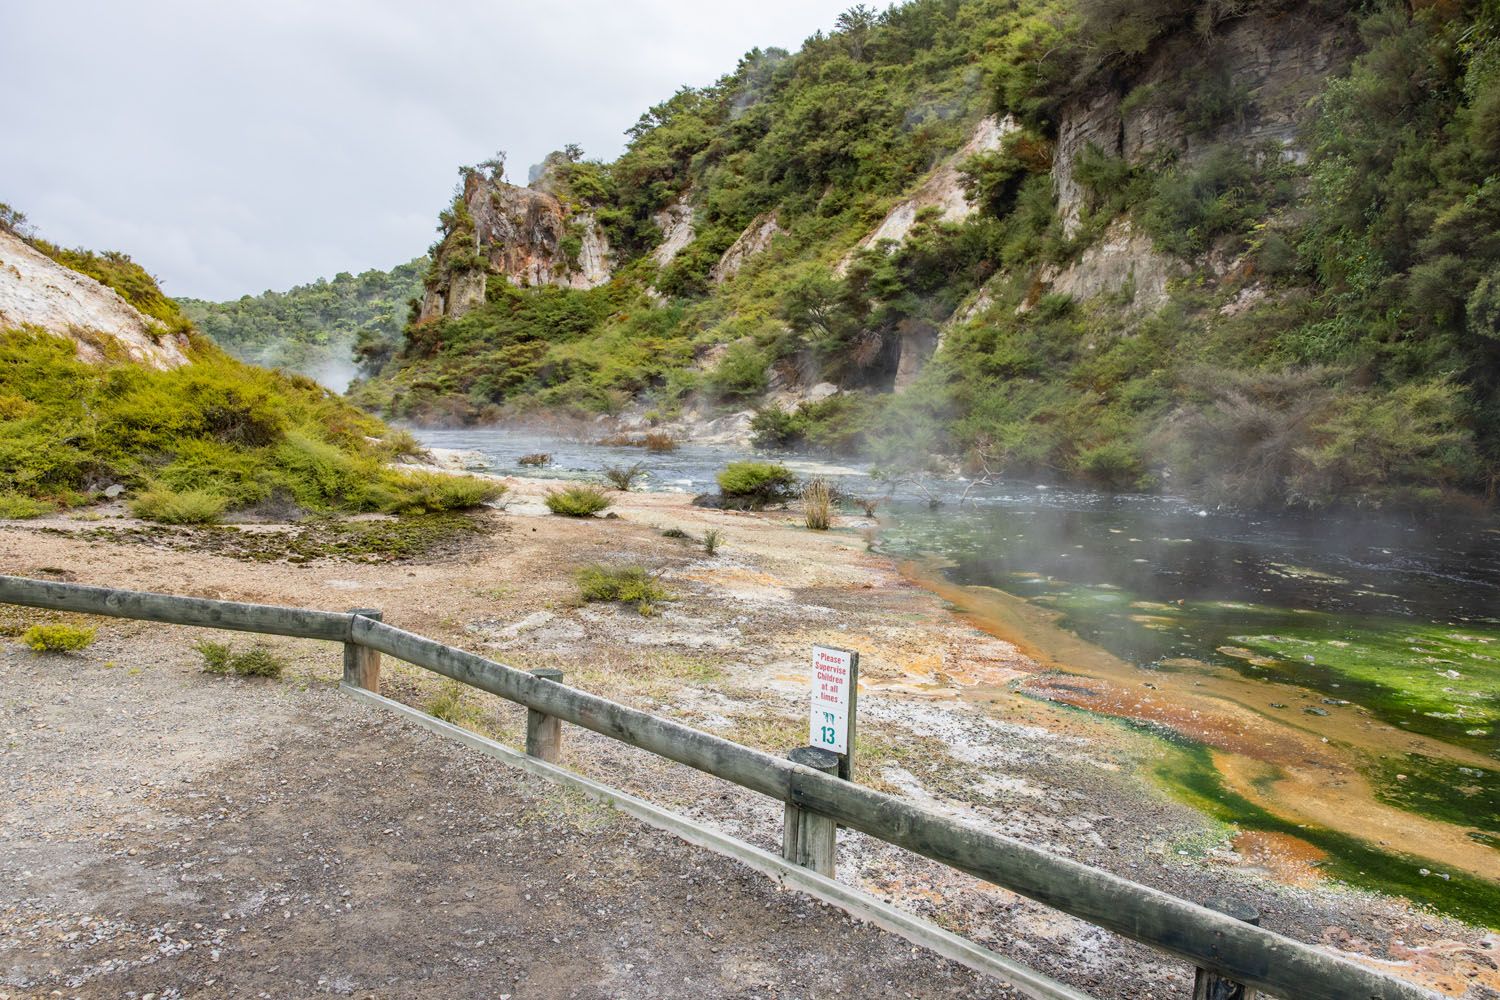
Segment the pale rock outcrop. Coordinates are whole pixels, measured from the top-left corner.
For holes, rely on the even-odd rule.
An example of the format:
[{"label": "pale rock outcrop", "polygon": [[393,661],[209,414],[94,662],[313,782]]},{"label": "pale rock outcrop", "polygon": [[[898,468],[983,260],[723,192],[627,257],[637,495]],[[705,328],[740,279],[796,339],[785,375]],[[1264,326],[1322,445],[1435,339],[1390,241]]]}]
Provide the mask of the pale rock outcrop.
[{"label": "pale rock outcrop", "polygon": [[[1115,295],[1130,294],[1130,301],[1122,304],[1128,311],[1152,311],[1168,301],[1168,280],[1185,272],[1184,265],[1175,259],[1156,251],[1149,236],[1136,230],[1128,219],[1122,218],[1111,224],[1101,237],[1067,268],[1046,267],[1038,275],[1039,285],[1047,291],[1070,296],[1080,302],[1102,294]],[[1017,310],[1024,313],[1034,303],[1030,299]]]},{"label": "pale rock outcrop", "polygon": [[[915,224],[919,215],[926,209],[937,208],[939,221],[953,223],[960,222],[969,217],[977,208],[968,198],[964,189],[961,170],[965,162],[977,154],[999,150],[1006,136],[1017,130],[1018,126],[1012,117],[988,116],[980,121],[964,146],[935,167],[912,193],[892,209],[873,232],[860,241],[856,250],[872,247],[883,241],[902,242]],[[840,262],[837,271],[842,275],[852,258],[852,252]]]},{"label": "pale rock outcrop", "polygon": [[[1066,103],[1060,112],[1052,173],[1065,235],[1072,236],[1078,228],[1086,194],[1074,176],[1075,159],[1092,143],[1102,151],[1137,163],[1164,153],[1188,163],[1226,141],[1245,148],[1265,143],[1279,147],[1281,156],[1301,162],[1307,156],[1300,144],[1300,127],[1327,79],[1347,67],[1356,45],[1342,19],[1327,17],[1310,8],[1272,14],[1254,14],[1224,24],[1207,52],[1197,36],[1184,36],[1155,48],[1154,58],[1137,74],[1117,88],[1095,91]],[[1168,96],[1184,74],[1187,60],[1196,63],[1195,73],[1211,67],[1224,71],[1231,85],[1243,90],[1249,100],[1246,112],[1205,135],[1190,134]]]},{"label": "pale rock outcrop", "polygon": [[940,328],[924,322],[909,322],[900,331],[900,350],[897,370],[893,384],[893,393],[902,393],[911,386],[940,346],[942,333]]},{"label": "pale rock outcrop", "polygon": [[168,334],[163,325],[139,312],[108,286],[59,264],[14,235],[0,229],[0,329],[33,326],[73,341],[80,358],[91,363],[105,361],[108,353],[100,338],[108,338],[132,361],[160,369],[171,369],[188,363],[185,338]]},{"label": "pale rock outcrop", "polygon": [[696,235],[694,224],[694,210],[684,196],[653,216],[653,221],[663,234],[663,240],[650,254],[658,267],[665,268],[671,264],[680,252],[693,242]]},{"label": "pale rock outcrop", "polygon": [[736,276],[748,261],[766,250],[777,236],[786,235],[786,230],[782,228],[775,211],[757,216],[724,253],[719,261],[710,271],[711,280],[717,285]]},{"label": "pale rock outcrop", "polygon": [[[463,315],[484,301],[484,286],[489,276],[498,276],[518,286],[556,285],[578,289],[595,288],[610,281],[613,266],[607,239],[591,212],[575,212],[550,191],[523,188],[490,179],[475,171],[465,179],[463,200],[474,222],[474,249],[487,265],[485,269],[469,267],[445,269],[445,260],[435,260],[418,321]],[[566,251],[570,234],[579,240],[576,258]]]}]

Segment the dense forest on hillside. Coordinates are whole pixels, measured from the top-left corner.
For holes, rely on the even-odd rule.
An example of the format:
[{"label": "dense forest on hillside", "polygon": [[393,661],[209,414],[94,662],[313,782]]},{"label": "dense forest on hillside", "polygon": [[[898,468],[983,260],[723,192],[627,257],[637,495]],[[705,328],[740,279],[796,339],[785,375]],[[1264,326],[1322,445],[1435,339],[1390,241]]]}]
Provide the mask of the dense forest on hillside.
[{"label": "dense forest on hillside", "polygon": [[198,328],[235,357],[255,364],[286,369],[344,384],[353,375],[356,362],[379,368],[400,346],[402,328],[409,319],[410,301],[421,293],[421,279],[428,262],[420,258],[386,271],[370,270],[357,275],[345,273],[280,292],[269,291],[222,303],[186,298],[177,300],[184,312]]},{"label": "dense forest on hillside", "polygon": [[[760,443],[866,453],[890,463],[944,456],[961,466],[1124,489],[1169,489],[1238,504],[1416,503],[1459,492],[1495,498],[1500,456],[1500,4],[1485,2],[1288,3],[1283,0],[914,0],[882,12],[856,6],[794,53],[755,49],[714,86],[683,89],[642,116],[616,162],[587,161],[574,150],[549,160],[549,184],[566,205],[597,220],[614,253],[613,280],[600,288],[520,287],[490,266],[482,307],[408,326],[401,349],[354,398],[393,417],[435,421],[486,421],[547,408],[642,412],[667,421],[690,406],[754,407]],[[950,223],[928,207],[901,240],[860,246],[897,204],[962,145],[985,114],[1004,118],[1004,142],[958,164],[973,213]],[[443,215],[431,273],[483,269],[469,209],[461,196]],[[770,218],[778,234],[730,279],[714,270],[742,233]],[[1267,140],[1276,93],[1311,81],[1313,99],[1296,103],[1295,139]],[[690,207],[693,239],[663,268],[651,252],[664,238],[661,212]],[[829,399],[778,408],[766,391],[824,381],[845,390]],[[924,338],[940,345],[902,392],[893,392],[904,351]],[[1292,49],[1312,36],[1327,70],[1297,69]],[[1083,142],[1093,109],[1107,103],[1122,123]],[[1130,263],[1128,279],[1091,287],[1112,256]],[[1154,274],[1162,294],[1141,293]]]}]

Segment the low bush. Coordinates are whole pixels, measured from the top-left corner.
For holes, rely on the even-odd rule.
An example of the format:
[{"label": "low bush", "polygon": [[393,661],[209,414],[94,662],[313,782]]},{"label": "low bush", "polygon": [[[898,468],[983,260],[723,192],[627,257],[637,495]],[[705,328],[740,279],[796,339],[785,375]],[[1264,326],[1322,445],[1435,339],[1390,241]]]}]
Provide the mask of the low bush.
[{"label": "low bush", "polygon": [[519,457],[517,461],[519,466],[528,467],[540,467],[545,466],[551,462],[552,456],[550,453],[530,453]]},{"label": "low bush", "polygon": [[144,519],[167,524],[213,524],[219,521],[229,505],[229,499],[222,495],[202,489],[176,491],[164,485],[154,485],[131,501],[130,508],[135,515]]},{"label": "low bush", "polygon": [[663,537],[679,540],[687,540],[692,537],[689,533],[679,528],[671,528],[661,531]]},{"label": "low bush", "polygon": [[630,491],[636,482],[647,475],[647,468],[643,462],[637,462],[627,466],[604,466],[603,474],[613,487],[622,491]]},{"label": "low bush", "polygon": [[433,472],[412,472],[393,478],[387,488],[390,498],[381,505],[390,513],[438,513],[475,508],[499,499],[505,494],[507,486],[495,480]]},{"label": "low bush", "polygon": [[797,483],[796,476],[785,466],[775,463],[743,461],[731,463],[715,477],[724,498],[742,502],[753,509],[759,509],[771,504],[785,502],[790,496]]},{"label": "low bush", "polygon": [[23,643],[37,652],[71,652],[81,650],[92,644],[96,636],[96,629],[92,628],[70,626],[65,624],[35,625],[27,629],[21,637]]},{"label": "low bush", "polygon": [[549,510],[556,515],[574,517],[589,517],[601,512],[613,505],[613,499],[598,487],[587,485],[576,485],[559,490],[553,490],[546,493],[545,502]]},{"label": "low bush", "polygon": [[195,646],[203,661],[203,672],[219,675],[233,674],[244,677],[262,677],[276,679],[284,673],[285,663],[264,647],[256,646],[243,653],[235,653],[229,644],[203,640]]},{"label": "low bush", "polygon": [[53,506],[45,502],[15,492],[0,492],[0,519],[28,519],[52,512]]},{"label": "low bush", "polygon": [[661,584],[657,576],[636,565],[608,566],[595,564],[580,569],[575,577],[580,595],[585,602],[615,602],[633,604],[642,616],[654,615],[657,604],[675,599],[674,595]]}]

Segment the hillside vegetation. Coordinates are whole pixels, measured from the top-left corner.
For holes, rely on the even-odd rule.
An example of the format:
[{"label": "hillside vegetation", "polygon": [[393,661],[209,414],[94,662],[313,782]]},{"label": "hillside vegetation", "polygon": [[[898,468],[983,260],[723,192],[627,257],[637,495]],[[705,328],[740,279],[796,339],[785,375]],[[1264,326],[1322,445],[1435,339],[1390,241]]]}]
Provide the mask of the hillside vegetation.
[{"label": "hillside vegetation", "polygon": [[409,319],[411,300],[421,294],[421,279],[428,262],[420,258],[386,271],[370,270],[357,275],[345,273],[280,292],[269,292],[220,303],[188,298],[176,300],[185,314],[204,334],[235,357],[259,365],[286,369],[333,382],[352,378],[356,362],[378,368],[385,363],[400,345],[402,328]]},{"label": "hillside vegetation", "polygon": [[[461,194],[443,214],[429,281],[479,273],[483,304],[408,325],[401,348],[354,398],[395,418],[480,422],[545,409],[644,413],[650,420],[759,407],[754,426],[761,444],[866,453],[885,463],[949,462],[1008,474],[1081,481],[1113,489],[1166,489],[1244,505],[1421,502],[1461,492],[1494,498],[1500,477],[1500,7],[1490,2],[1289,3],[1282,0],[914,0],[880,13],[856,6],[794,53],[755,49],[714,86],[683,89],[642,116],[616,162],[590,162],[573,150],[549,158],[545,181],[573,220],[594,220],[611,247],[613,279],[601,288],[523,287],[476,249],[474,202]],[[866,239],[947,162],[959,175],[968,211],[912,202],[910,229],[891,242]],[[1001,141],[953,163],[985,115],[1000,123]],[[662,253],[673,213],[691,218],[691,234],[676,256]],[[798,406],[800,387],[833,381],[840,394]],[[756,230],[770,234],[759,253],[725,253]]]},{"label": "hillside vegetation", "polygon": [[[261,369],[233,359],[201,335],[141,267],[122,254],[60,249],[16,228],[20,215],[6,208],[0,225],[62,264],[94,278],[161,322],[161,337],[183,337],[187,362],[163,368],[135,362],[109,349],[109,330],[77,331],[69,337],[35,328],[0,330],[0,517],[31,517],[92,502],[113,486],[122,487],[135,512],[148,519],[180,523],[212,522],[230,511],[250,511],[281,518],[336,511],[430,512],[473,507],[499,494],[499,487],[473,478],[396,470],[389,463],[419,450],[411,436],[393,430],[305,377]],[[83,344],[102,347],[98,364],[80,359]],[[9,272],[0,272],[0,282],[21,280]]]}]

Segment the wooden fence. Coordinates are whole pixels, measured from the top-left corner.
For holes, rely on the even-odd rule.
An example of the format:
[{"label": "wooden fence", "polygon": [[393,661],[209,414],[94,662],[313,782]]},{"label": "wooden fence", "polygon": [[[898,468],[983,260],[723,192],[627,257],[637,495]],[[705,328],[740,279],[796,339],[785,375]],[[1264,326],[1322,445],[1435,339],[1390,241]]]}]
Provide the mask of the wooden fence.
[{"label": "wooden fence", "polygon": [[[344,643],[345,684],[378,691],[380,654],[387,654],[524,706],[530,711],[528,733],[550,727],[533,723],[556,720],[574,724],[763,794],[790,807],[912,851],[1189,962],[1200,969],[1198,993],[1210,996],[1216,977],[1292,1000],[1432,1000],[1434,993],[1224,913],[1053,854],[1010,837],[861,786],[838,777],[609,700],[395,628],[369,610],[342,613],[211,600],[0,576],[0,603],[167,623]],[[541,739],[527,751],[552,755],[556,740]],[[788,821],[788,830],[803,831],[805,825]]]}]

